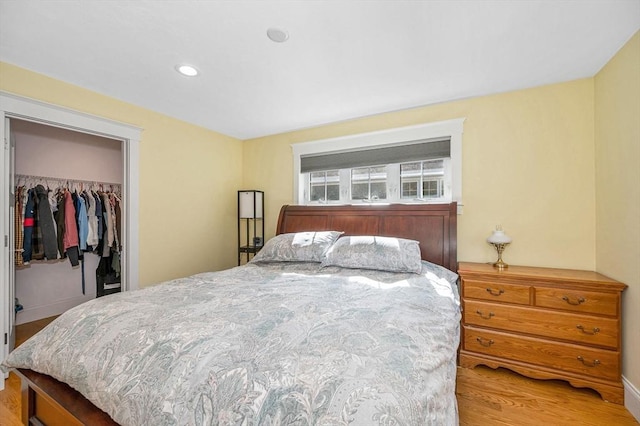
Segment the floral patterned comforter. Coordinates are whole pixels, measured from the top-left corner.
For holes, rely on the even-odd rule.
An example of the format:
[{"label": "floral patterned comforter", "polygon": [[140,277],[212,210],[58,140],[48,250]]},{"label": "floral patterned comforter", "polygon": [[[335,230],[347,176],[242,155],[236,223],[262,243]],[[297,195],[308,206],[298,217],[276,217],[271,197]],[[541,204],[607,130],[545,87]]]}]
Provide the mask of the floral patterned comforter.
[{"label": "floral patterned comforter", "polygon": [[251,264],[219,272],[198,274],[134,292],[120,293],[91,301],[70,310],[10,354],[2,367],[28,368],[67,382],[122,425],[451,425],[458,423],[455,394],[456,352],[459,340],[460,312],[454,274],[425,262],[421,274],[319,267],[319,263],[289,263]]}]

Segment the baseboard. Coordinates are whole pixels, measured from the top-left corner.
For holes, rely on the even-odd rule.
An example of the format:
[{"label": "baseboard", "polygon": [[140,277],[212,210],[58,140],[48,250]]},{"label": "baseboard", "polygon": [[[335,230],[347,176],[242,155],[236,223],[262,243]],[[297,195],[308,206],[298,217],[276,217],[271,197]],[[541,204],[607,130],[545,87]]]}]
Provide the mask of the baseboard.
[{"label": "baseboard", "polygon": [[45,318],[59,315],[76,306],[93,299],[96,297],[95,291],[94,293],[88,292],[83,296],[75,297],[58,301],[56,303],[26,308],[18,312],[16,316],[16,325],[19,325]]},{"label": "baseboard", "polygon": [[640,391],[629,381],[622,375],[622,380],[624,389],[624,393],[625,407],[635,418],[640,423]]}]

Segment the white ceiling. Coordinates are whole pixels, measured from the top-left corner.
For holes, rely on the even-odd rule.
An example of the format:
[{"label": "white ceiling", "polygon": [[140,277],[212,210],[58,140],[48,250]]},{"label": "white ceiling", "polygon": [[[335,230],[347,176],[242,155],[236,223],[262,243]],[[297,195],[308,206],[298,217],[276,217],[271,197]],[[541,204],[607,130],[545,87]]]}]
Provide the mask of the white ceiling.
[{"label": "white ceiling", "polygon": [[[640,0],[574,0],[336,1],[176,1],[0,0],[0,60],[241,139],[247,139],[402,109],[594,76],[640,27]],[[269,27],[285,28],[291,36],[285,43],[274,43],[265,36]],[[173,67],[181,62],[196,66],[202,73],[193,79],[179,75]]]}]

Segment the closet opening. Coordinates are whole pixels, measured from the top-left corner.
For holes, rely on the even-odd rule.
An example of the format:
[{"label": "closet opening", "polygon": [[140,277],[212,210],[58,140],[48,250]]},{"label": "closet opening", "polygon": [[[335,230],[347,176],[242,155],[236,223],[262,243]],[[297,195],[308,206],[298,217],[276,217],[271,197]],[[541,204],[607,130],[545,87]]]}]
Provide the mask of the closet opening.
[{"label": "closet opening", "polygon": [[15,295],[16,325],[54,316],[105,293],[105,285],[109,293],[121,288],[120,259],[122,252],[122,198],[123,168],[122,141],[19,119],[10,119],[10,132],[14,149],[15,239]]},{"label": "closet opening", "polygon": [[[139,200],[139,144],[141,139],[142,129],[137,126],[104,118],[79,111],[6,92],[0,90],[0,132],[3,136],[4,143],[0,153],[0,228],[2,232],[0,248],[0,334],[0,359],[4,359],[13,347],[15,340],[15,241],[14,146],[11,141],[10,130],[12,120],[20,120],[119,141],[122,167],[121,177],[123,210],[122,215],[122,243],[123,248],[121,260],[122,292],[139,288],[138,266]],[[67,168],[75,167],[69,162],[64,162]],[[0,390],[4,389],[4,381],[0,380]]]}]

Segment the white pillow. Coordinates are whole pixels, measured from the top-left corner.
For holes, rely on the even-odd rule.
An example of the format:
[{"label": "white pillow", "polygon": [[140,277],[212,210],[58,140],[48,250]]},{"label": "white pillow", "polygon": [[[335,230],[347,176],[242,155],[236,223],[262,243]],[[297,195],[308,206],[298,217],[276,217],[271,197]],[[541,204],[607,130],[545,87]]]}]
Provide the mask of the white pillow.
[{"label": "white pillow", "polygon": [[338,239],[342,232],[334,231],[325,231],[315,232],[303,232],[282,234],[278,235],[267,241],[263,248],[257,253],[251,262],[322,262],[326,252],[333,243]]},{"label": "white pillow", "polygon": [[405,272],[420,273],[422,269],[419,241],[391,237],[369,236],[349,236],[339,238],[337,242],[330,247],[321,266],[337,266],[349,268],[368,269],[396,272]]}]

